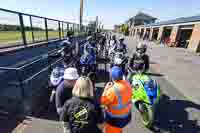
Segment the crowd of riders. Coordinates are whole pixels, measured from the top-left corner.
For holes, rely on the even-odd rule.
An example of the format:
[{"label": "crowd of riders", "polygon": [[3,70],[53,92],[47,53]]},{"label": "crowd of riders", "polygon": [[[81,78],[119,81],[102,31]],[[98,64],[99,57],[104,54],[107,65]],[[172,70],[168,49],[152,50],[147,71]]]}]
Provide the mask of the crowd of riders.
[{"label": "crowd of riders", "polygon": [[[112,65],[109,71],[111,80],[106,84],[100,97],[97,98],[95,83],[91,77],[86,74],[82,74],[79,69],[80,65],[79,59],[85,57],[89,54],[95,55],[99,54],[102,56],[104,54],[101,54],[104,50],[106,56],[110,58],[110,62],[112,60],[117,52],[121,52],[124,56],[128,54],[128,50],[123,37],[117,38],[114,34],[112,37],[110,33],[95,33],[87,38],[81,46],[79,46],[79,53],[74,52],[75,46],[72,37],[68,37],[66,40],[61,43],[61,48],[56,56],[63,57],[63,62],[64,68],[63,79],[56,89],[55,96],[55,102],[56,110],[59,116],[64,128],[64,133],[70,132],[73,133],[122,133],[122,129],[130,122],[132,117],[131,113],[132,105],[132,87],[129,82],[131,77],[133,73],[131,71],[128,75],[121,67],[116,65]],[[143,42],[137,45],[135,53],[131,57],[126,63],[127,68],[132,70],[146,72],[149,68],[149,58],[147,54],[146,55],[147,47]]]}]

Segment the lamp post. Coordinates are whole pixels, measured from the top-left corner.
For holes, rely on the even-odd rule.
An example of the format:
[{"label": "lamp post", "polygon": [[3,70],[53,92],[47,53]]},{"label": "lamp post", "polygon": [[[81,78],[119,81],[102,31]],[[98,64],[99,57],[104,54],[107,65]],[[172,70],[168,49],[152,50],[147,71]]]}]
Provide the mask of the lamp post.
[{"label": "lamp post", "polygon": [[83,12],[83,6],[84,0],[80,0],[80,31],[82,31],[82,24]]}]

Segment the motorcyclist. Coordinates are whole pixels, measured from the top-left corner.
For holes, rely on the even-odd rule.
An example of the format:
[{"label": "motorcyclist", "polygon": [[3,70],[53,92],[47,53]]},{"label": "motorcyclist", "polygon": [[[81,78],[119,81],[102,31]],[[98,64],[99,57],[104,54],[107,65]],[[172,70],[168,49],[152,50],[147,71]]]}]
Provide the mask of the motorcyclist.
[{"label": "motorcyclist", "polygon": [[[49,57],[57,58],[62,57],[64,67],[66,68],[70,66],[76,66],[76,60],[74,56],[73,50],[74,50],[72,43],[67,39],[67,40],[62,41],[60,44],[61,49],[59,50],[58,51],[55,55],[50,55]],[[70,61],[69,59],[70,57]]]},{"label": "motorcyclist", "polygon": [[[139,71],[145,72],[149,70],[149,57],[146,53],[147,49],[147,47],[145,43],[142,42],[140,43],[136,46],[136,51],[133,55],[129,62],[129,68],[130,68],[135,71],[141,70]],[[129,74],[128,79],[130,78],[132,74]]]},{"label": "motorcyclist", "polygon": [[102,34],[100,40],[99,38],[98,48],[98,52],[100,56],[103,56],[103,54],[105,47],[106,41],[106,37],[103,35]]},{"label": "motorcyclist", "polygon": [[95,72],[96,70],[96,43],[94,39],[95,38],[91,36],[87,38],[87,42],[86,42],[83,47],[84,51],[83,49],[83,54],[81,56],[79,64],[79,72],[81,73],[83,72],[82,69],[84,66],[87,66],[86,72],[84,72],[84,74],[88,74],[88,72]]},{"label": "motorcyclist", "polygon": [[113,53],[113,50],[117,44],[118,43],[115,35],[113,35],[111,40],[109,42],[109,47],[108,45],[109,49],[109,54],[108,52],[109,55]]},{"label": "motorcyclist", "polygon": [[96,47],[95,44],[96,46],[94,37],[90,36],[87,38],[87,41],[84,45],[84,55],[86,55],[90,53],[95,54]]},{"label": "motorcyclist", "polygon": [[[124,39],[125,38],[121,37],[120,36],[119,43],[117,43],[113,49],[113,53],[112,51],[113,55],[113,58],[111,59],[114,59],[114,55],[115,56],[117,52],[123,53],[124,56],[123,57],[124,62],[123,63],[123,70],[124,74],[126,74],[125,69],[125,64],[128,63],[128,59],[126,57],[127,51],[127,47],[125,43],[124,44]],[[113,61],[115,60],[111,60],[112,63],[115,63]],[[113,66],[112,64],[111,67]]]},{"label": "motorcyclist", "polygon": [[125,43],[124,42],[124,38],[122,37],[119,38],[119,44],[118,42],[114,49],[114,51],[119,52],[123,52],[123,54],[127,54],[127,47]]}]

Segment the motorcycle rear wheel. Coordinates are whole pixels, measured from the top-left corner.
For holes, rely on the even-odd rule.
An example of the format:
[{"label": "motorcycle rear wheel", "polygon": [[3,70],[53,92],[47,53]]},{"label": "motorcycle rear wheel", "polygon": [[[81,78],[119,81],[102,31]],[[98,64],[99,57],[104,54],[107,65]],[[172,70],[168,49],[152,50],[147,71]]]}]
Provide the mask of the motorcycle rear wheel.
[{"label": "motorcycle rear wheel", "polygon": [[140,103],[139,106],[141,106],[142,110],[140,110],[141,119],[143,124],[146,128],[151,128],[153,124],[154,119],[154,115],[153,108],[149,105],[144,103]]}]

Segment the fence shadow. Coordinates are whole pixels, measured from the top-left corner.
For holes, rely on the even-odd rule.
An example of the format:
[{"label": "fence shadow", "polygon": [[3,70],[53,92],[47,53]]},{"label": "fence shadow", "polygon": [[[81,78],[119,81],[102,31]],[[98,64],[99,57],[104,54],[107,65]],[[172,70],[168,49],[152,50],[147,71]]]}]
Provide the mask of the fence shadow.
[{"label": "fence shadow", "polygon": [[0,128],[0,132],[3,133],[9,133],[13,132],[14,129],[21,123],[26,119],[29,120],[28,118],[22,117],[10,116],[6,116],[0,115],[0,126],[1,124]]},{"label": "fence shadow", "polygon": [[[200,129],[200,125],[197,123],[199,120],[191,120],[190,116],[189,115],[189,111],[187,111],[188,108],[193,109],[200,111],[200,105],[194,103],[189,101],[179,100],[171,100],[169,96],[165,95],[164,94],[158,106],[158,111],[157,109],[155,119],[156,119],[155,123],[155,127],[151,130],[155,133],[161,133],[165,131],[167,132],[174,133],[195,133],[199,133]],[[194,115],[193,113],[192,115]],[[199,117],[197,118],[199,119]]]}]

